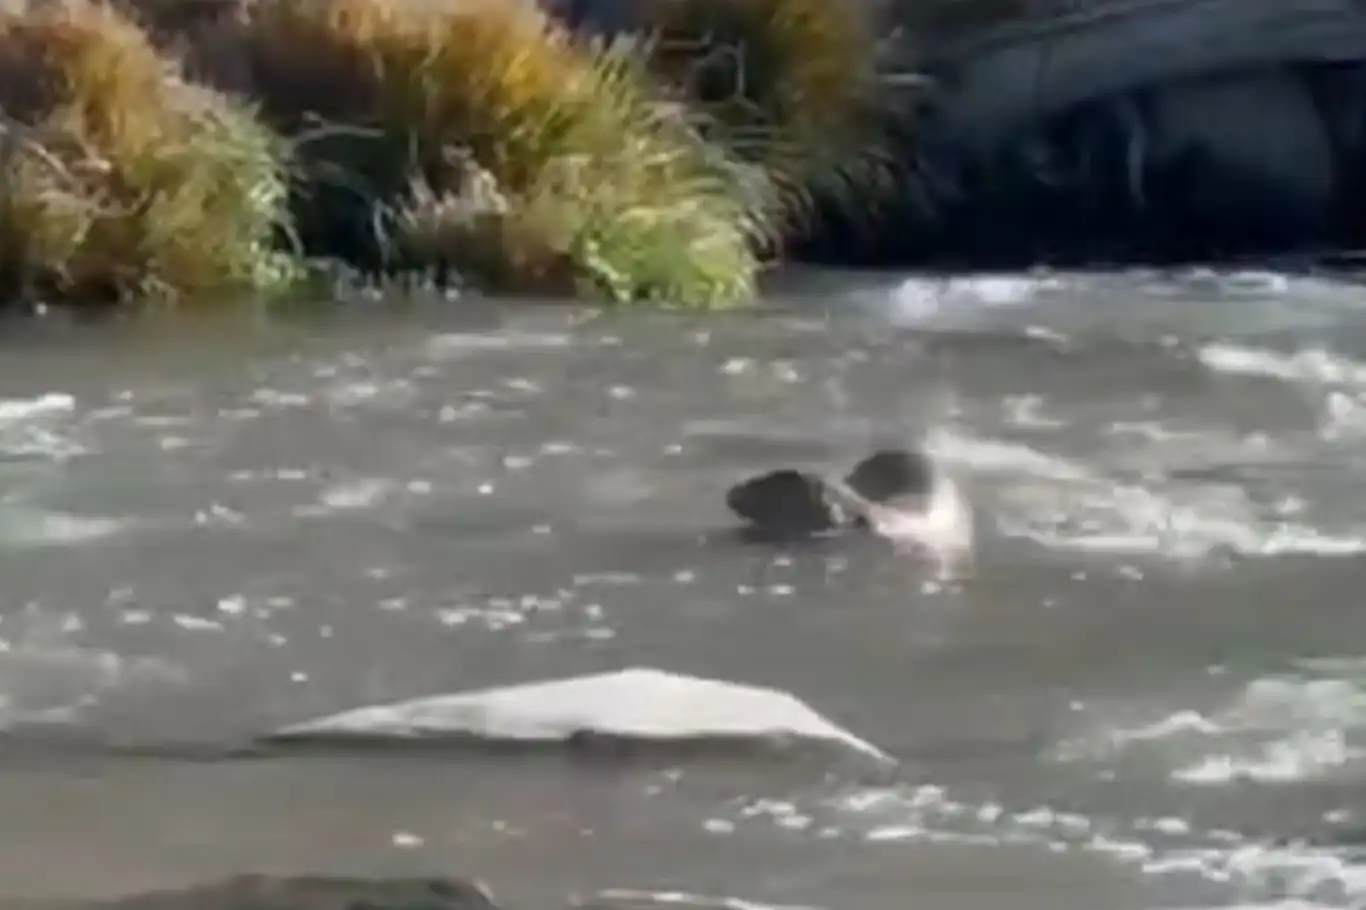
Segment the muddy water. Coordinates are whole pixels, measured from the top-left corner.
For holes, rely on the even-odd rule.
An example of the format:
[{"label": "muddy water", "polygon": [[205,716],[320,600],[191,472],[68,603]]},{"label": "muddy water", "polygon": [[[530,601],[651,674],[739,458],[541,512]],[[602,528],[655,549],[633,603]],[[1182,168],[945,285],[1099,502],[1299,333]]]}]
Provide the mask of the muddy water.
[{"label": "muddy water", "polygon": [[[1046,908],[1358,907],[1366,903],[1366,875],[1358,865],[1366,738],[1366,291],[1348,282],[1267,273],[882,280],[792,274],[762,313],[700,318],[458,303],[268,325],[10,331],[0,371],[0,895],[13,899],[103,896],[241,871],[472,872],[514,906],[551,908],[606,888],[691,892],[843,910]],[[639,664],[782,687],[903,761],[897,774],[875,778],[838,764],[709,759],[586,765],[563,759],[386,751],[233,757],[232,748],[268,728],[371,702]],[[923,438],[973,499],[980,538],[973,574],[947,584],[874,540],[780,549],[743,545],[731,535],[722,493],[737,478],[781,464],[825,470],[848,464],[874,443]]]}]

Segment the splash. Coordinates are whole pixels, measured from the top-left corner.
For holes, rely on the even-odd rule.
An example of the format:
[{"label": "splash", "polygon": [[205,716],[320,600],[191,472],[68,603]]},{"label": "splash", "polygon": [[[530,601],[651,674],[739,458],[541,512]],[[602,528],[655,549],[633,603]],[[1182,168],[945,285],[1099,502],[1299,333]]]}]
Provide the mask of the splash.
[{"label": "splash", "polygon": [[[1111,555],[1145,555],[1178,560],[1200,560],[1221,553],[1255,556],[1302,554],[1337,556],[1366,552],[1366,515],[1352,516],[1335,528],[1311,524],[1291,491],[1269,503],[1254,498],[1246,489],[1226,483],[1207,483],[1165,470],[1133,471],[1121,463],[1111,468],[1054,455],[1021,443],[940,430],[930,443],[935,456],[978,480],[974,487],[980,509],[989,513],[997,530],[1007,536],[1028,539],[1054,550]],[[1229,461],[1266,456],[1265,442],[1255,438],[1231,440],[1217,433],[1201,434],[1201,441],[1226,450]],[[1192,440],[1173,436],[1186,449]],[[1160,465],[1161,450],[1148,454]]]},{"label": "splash", "polygon": [[1087,761],[1107,763],[1148,758],[1160,762],[1173,782],[1193,786],[1222,786],[1246,781],[1283,784],[1332,778],[1359,766],[1366,757],[1366,690],[1357,680],[1286,674],[1252,680],[1220,708],[1204,712],[1184,709],[1154,720],[1131,725],[1109,725],[1060,744],[1052,757],[1063,762]]}]

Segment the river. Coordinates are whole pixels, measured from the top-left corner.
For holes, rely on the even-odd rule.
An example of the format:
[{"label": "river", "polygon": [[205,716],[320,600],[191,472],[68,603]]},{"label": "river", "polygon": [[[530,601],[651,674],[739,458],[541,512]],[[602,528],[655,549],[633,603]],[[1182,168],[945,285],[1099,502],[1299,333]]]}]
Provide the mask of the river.
[{"label": "river", "polygon": [[[1188,272],[920,278],[784,275],[759,311],[709,317],[461,301],[358,302],[330,315],[73,328],[51,320],[6,329],[0,369],[0,907],[12,899],[105,897],[244,871],[475,874],[512,907],[549,910],[605,889],[694,893],[833,910],[1075,910],[1366,906],[1366,816],[1366,348],[1366,286],[1306,274]],[[902,761],[894,776],[874,779],[841,767],[726,758],[588,765],[562,759],[384,751],[233,756],[254,733],[363,704],[636,665],[781,687]],[[746,545],[732,535],[723,492],[746,474],[786,465],[826,470],[850,464],[877,442],[922,439],[973,500],[980,541],[971,573],[945,582],[872,538],[785,547]]]}]

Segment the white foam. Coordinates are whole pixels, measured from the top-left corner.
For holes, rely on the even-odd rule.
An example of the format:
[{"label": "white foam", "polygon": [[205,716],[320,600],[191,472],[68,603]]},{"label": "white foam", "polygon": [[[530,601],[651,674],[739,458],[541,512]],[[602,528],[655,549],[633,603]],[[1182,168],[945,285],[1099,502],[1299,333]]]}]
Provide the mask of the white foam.
[{"label": "white foam", "polygon": [[362,478],[350,482],[340,483],[327,488],[320,496],[320,502],[326,509],[340,511],[365,508],[376,504],[396,485],[394,481],[382,478]]},{"label": "white foam", "polygon": [[[1279,900],[1264,903],[1252,903],[1242,902],[1217,905],[1218,910],[1342,910],[1342,908],[1331,905],[1295,899]],[[1184,905],[1182,906],[1162,906],[1154,910],[1212,910],[1209,906]]]},{"label": "white foam", "polygon": [[0,425],[8,424],[54,414],[67,413],[74,409],[75,401],[70,394],[53,392],[29,399],[0,399]]},{"label": "white foam", "polygon": [[[1253,501],[1244,490],[1225,484],[1204,484],[1170,479],[1143,484],[1115,479],[1101,470],[1015,442],[969,436],[940,429],[929,438],[926,448],[938,459],[992,483],[993,489],[977,502],[1004,534],[1029,539],[1053,549],[1112,554],[1143,554],[1180,559],[1200,559],[1220,550],[1254,557],[1295,553],[1338,555],[1366,552],[1366,527],[1323,528],[1292,519],[1296,510],[1281,507],[1286,501],[1270,507]],[[1167,433],[1161,440],[1177,440],[1185,450],[1198,442],[1230,450],[1231,459],[1239,450],[1265,458],[1265,442],[1258,439],[1231,440],[1218,434]]]},{"label": "white foam", "polygon": [[1188,785],[1214,786],[1248,780],[1266,783],[1289,783],[1326,778],[1366,758],[1366,690],[1351,680],[1280,676],[1257,679],[1246,685],[1223,708],[1205,713],[1182,709],[1158,720],[1125,727],[1107,727],[1062,743],[1053,752],[1058,761],[1111,761],[1135,754],[1154,755],[1167,767],[1170,780]]},{"label": "white foam", "polygon": [[891,290],[886,300],[888,317],[898,324],[914,324],[932,321],[941,316],[961,317],[964,313],[1026,304],[1034,300],[1041,291],[1055,287],[1056,281],[1032,277],[983,275],[945,278],[910,278]]},{"label": "white foam", "polygon": [[847,793],[821,804],[816,821],[826,824],[833,824],[868,842],[968,842],[982,844],[1042,844],[1061,849],[1095,845],[1104,835],[1087,816],[1042,804],[1014,810],[995,803],[975,804],[952,797],[944,788],[929,784],[911,787],[867,788]]},{"label": "white foam", "polygon": [[293,513],[300,518],[318,518],[340,513],[354,512],[377,508],[394,496],[408,489],[407,485],[397,480],[377,477],[359,477],[333,483],[321,490],[314,502],[295,507]]},{"label": "white foam", "polygon": [[83,447],[54,427],[54,422],[64,418],[75,408],[75,400],[70,394],[53,392],[32,398],[20,399],[0,399],[0,453],[11,456],[36,457],[42,460],[61,461],[84,451]]},{"label": "white foam", "polygon": [[[1179,890],[1194,883],[1204,892],[1214,885],[1223,897],[1211,906],[1285,910],[1341,910],[1366,906],[1366,870],[1349,851],[1303,845],[1270,845],[1254,843],[1235,832],[1197,829],[1189,820],[1176,816],[1125,820],[1086,816],[1044,805],[1020,809],[958,799],[942,787],[929,785],[861,788],[808,804],[761,798],[748,802],[721,824],[711,818],[706,829],[716,834],[734,835],[739,825],[763,824],[808,832],[811,837],[855,839],[886,849],[916,843],[956,843],[986,846],[1033,845],[1058,853],[1078,851],[1100,854]],[[1169,730],[1208,729],[1209,723],[1188,718],[1165,725]],[[1145,739],[1160,735],[1156,726],[1131,738]]]},{"label": "white foam", "polygon": [[82,516],[35,508],[20,503],[8,502],[0,516],[0,548],[29,548],[79,545],[112,536],[127,529],[131,524],[118,519],[100,516]]},{"label": "white foam", "polygon": [[1311,389],[1322,396],[1315,404],[1319,411],[1318,438],[1327,441],[1361,438],[1366,432],[1366,364],[1323,348],[1306,348],[1292,354],[1227,344],[1209,344],[1199,350],[1198,357],[1207,368],[1223,374],[1266,378]]},{"label": "white foam", "polygon": [[1366,365],[1322,348],[1307,348],[1292,354],[1222,343],[1211,343],[1198,348],[1197,359],[1211,371],[1231,375],[1253,376],[1280,380],[1285,382],[1324,385],[1335,385],[1366,388]]},{"label": "white foam", "polygon": [[[1014,844],[1042,846],[1053,852],[1083,851],[1102,855],[1180,889],[1182,882],[1217,887],[1223,898],[1205,906],[1240,907],[1255,910],[1342,910],[1366,906],[1366,868],[1349,851],[1301,845],[1266,845],[1251,842],[1233,832],[1196,830],[1187,819],[1173,816],[1123,821],[1085,816],[1044,806],[1012,811],[992,803],[977,805],[955,799],[939,786],[868,789],[853,792],[820,807],[835,814],[823,819],[818,811],[812,829],[888,847],[901,843],[968,843],[989,846]],[[1185,730],[1191,724],[1184,722],[1174,726]]]},{"label": "white foam", "polygon": [[1174,772],[1172,778],[1188,784],[1223,784],[1240,780],[1251,780],[1264,783],[1291,783],[1319,777],[1345,764],[1362,752],[1348,747],[1340,731],[1299,733],[1265,744],[1253,757],[1240,757],[1226,754],[1209,756]]},{"label": "white foam", "polygon": [[1146,862],[1142,871],[1154,876],[1186,875],[1230,886],[1248,903],[1241,906],[1264,908],[1331,908],[1360,907],[1366,900],[1366,868],[1341,851],[1303,846],[1270,846],[1249,844],[1229,849],[1205,848],[1173,852]]}]

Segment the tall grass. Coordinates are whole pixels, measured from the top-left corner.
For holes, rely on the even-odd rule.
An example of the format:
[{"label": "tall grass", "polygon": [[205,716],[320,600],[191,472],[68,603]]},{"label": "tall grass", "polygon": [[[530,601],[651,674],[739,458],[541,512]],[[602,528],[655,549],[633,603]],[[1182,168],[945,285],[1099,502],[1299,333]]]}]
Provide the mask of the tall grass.
[{"label": "tall grass", "polygon": [[656,63],[668,80],[680,85],[713,119],[713,134],[749,160],[761,163],[780,185],[791,219],[786,227],[797,230],[812,213],[810,202],[818,195],[856,209],[868,195],[882,190],[890,179],[890,165],[882,131],[890,114],[888,94],[879,83],[879,38],[869,4],[847,0],[647,0],[645,17],[660,34]]},{"label": "tall grass", "polygon": [[287,214],[282,147],[246,106],[183,79],[134,23],[109,7],[86,0],[61,1],[0,9],[0,156],[0,284],[6,293],[83,304],[137,301],[200,302],[280,287],[295,275],[292,261],[272,249]]},{"label": "tall grass", "polygon": [[306,243],[352,247],[354,257],[384,265],[450,267],[501,290],[593,293],[617,301],[649,299],[711,307],[752,295],[759,265],[753,252],[773,230],[771,197],[765,175],[707,144],[678,106],[655,86],[638,50],[625,43],[584,48],[525,0],[464,0],[448,5],[409,0],[259,0],[249,8],[238,38],[255,93],[272,123],[293,137],[304,172],[295,207]]}]

